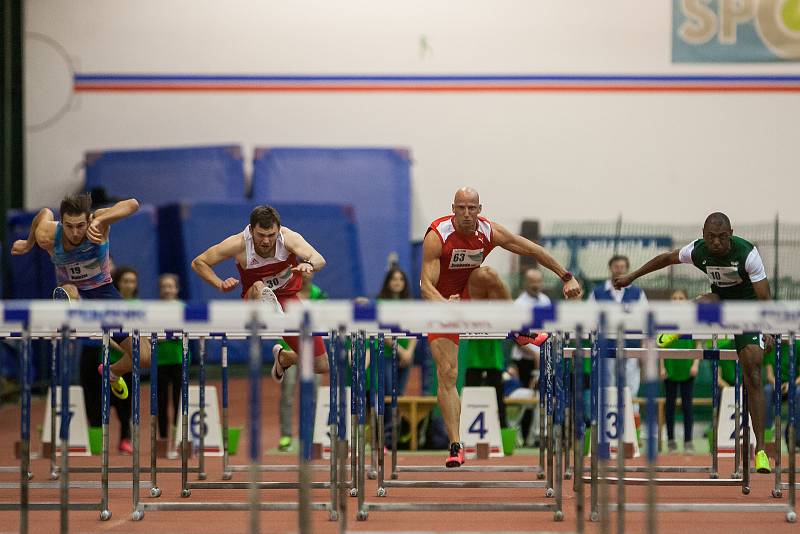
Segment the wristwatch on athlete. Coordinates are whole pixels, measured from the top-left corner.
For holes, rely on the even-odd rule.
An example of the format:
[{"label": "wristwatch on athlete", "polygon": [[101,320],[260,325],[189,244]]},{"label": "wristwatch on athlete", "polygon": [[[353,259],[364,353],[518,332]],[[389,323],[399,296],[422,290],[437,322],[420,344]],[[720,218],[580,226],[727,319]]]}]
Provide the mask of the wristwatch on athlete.
[{"label": "wristwatch on athlete", "polygon": [[302,260],[301,263],[304,263],[310,265],[312,269],[312,272],[315,271],[314,265],[313,264],[310,260],[306,259],[304,260]]},{"label": "wristwatch on athlete", "polygon": [[562,282],[565,283],[573,279],[574,278],[573,274],[569,271],[566,272],[560,277]]}]

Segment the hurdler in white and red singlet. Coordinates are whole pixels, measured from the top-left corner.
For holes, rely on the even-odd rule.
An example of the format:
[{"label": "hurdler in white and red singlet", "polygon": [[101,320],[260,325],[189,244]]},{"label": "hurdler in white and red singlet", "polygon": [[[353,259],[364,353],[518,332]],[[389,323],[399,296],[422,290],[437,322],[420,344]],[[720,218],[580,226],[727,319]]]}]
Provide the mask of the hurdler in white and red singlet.
[{"label": "hurdler in white and red singlet", "polygon": [[[255,282],[261,281],[274,292],[281,305],[285,308],[287,302],[300,300],[297,294],[302,287],[302,274],[291,269],[299,264],[297,256],[286,249],[282,233],[278,234],[273,257],[265,258],[258,255],[255,251],[251,232],[248,225],[241,234],[245,242],[245,264],[244,268],[237,260],[236,264],[240,275],[242,290],[241,297],[245,298],[246,294]],[[319,337],[314,337],[314,356],[323,356],[326,352],[323,340]],[[286,342],[295,352],[299,352],[299,336],[284,337]]]},{"label": "hurdler in white and red singlet", "polygon": [[[446,300],[453,295],[457,295],[464,300],[469,299],[468,280],[471,273],[479,267],[494,247],[492,243],[492,226],[490,221],[483,217],[479,216],[476,231],[471,235],[465,235],[456,231],[452,214],[435,219],[430,225],[426,233],[433,232],[438,236],[442,244],[439,279],[435,287]],[[429,341],[439,338],[446,338],[458,343],[458,334],[429,334]]]}]

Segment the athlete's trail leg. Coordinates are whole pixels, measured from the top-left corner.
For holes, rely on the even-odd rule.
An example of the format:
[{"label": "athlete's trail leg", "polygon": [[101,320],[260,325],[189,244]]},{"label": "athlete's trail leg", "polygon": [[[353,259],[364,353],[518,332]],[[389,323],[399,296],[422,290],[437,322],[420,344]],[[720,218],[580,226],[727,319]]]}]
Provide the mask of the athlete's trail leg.
[{"label": "athlete's trail leg", "polygon": [[761,373],[764,351],[759,346],[753,345],[747,345],[739,352],[739,356],[742,367],[742,373],[744,384],[747,389],[748,397],[748,407],[750,414],[753,429],[756,439],[756,451],[764,450],[765,445],[764,440],[764,425],[765,403],[764,394],[762,386]]},{"label": "athlete's trail leg", "polygon": [[438,387],[438,400],[450,442],[460,442],[460,432],[459,428],[461,407],[456,384],[458,373],[458,345],[452,339],[442,338],[437,338],[430,342],[431,352],[437,367]]},{"label": "athlete's trail leg", "polygon": [[485,266],[474,270],[470,275],[468,281],[469,299],[484,300],[511,300],[511,296],[508,289],[505,284],[494,269]]}]

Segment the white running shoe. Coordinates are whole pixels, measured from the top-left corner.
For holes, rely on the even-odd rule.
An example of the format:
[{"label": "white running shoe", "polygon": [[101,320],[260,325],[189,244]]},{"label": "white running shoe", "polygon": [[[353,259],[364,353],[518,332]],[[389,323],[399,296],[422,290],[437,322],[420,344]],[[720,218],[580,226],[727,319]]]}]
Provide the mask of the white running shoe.
[{"label": "white running shoe", "polygon": [[267,304],[275,313],[283,315],[284,313],[283,309],[277,297],[273,291],[269,288],[265,286],[261,291],[259,297],[262,302]]},{"label": "white running shoe", "polygon": [[53,289],[52,300],[62,300],[71,301],[70,297],[66,290],[62,286],[58,286]]},{"label": "white running shoe", "polygon": [[276,343],[272,349],[274,360],[273,366],[271,372],[272,377],[276,382],[281,383],[284,377],[284,373],[286,369],[280,364],[279,360],[279,356],[283,348],[279,343]]}]

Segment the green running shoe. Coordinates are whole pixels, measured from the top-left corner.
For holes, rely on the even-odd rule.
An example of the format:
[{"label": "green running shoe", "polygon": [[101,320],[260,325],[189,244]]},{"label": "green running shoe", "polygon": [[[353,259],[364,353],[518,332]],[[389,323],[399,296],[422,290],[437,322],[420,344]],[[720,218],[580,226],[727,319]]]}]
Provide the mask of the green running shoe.
[{"label": "green running shoe", "polygon": [[665,348],[669,346],[681,337],[680,334],[660,334],[657,338],[657,346],[660,348]]},{"label": "green running shoe", "polygon": [[[129,393],[125,380],[121,377],[114,377],[113,374],[110,374],[110,387],[111,393],[122,400],[128,399]],[[103,364],[98,365],[98,372],[102,377],[103,369]]]},{"label": "green running shoe", "polygon": [[756,472],[763,474],[768,474],[772,472],[770,465],[768,456],[764,450],[759,450],[756,454],[755,458],[755,462]]}]

